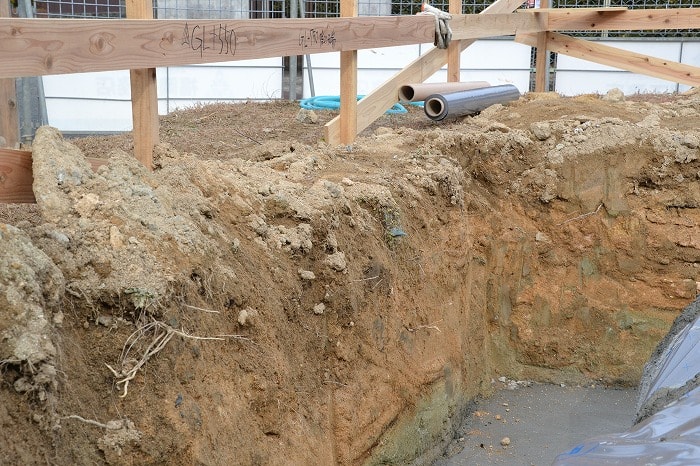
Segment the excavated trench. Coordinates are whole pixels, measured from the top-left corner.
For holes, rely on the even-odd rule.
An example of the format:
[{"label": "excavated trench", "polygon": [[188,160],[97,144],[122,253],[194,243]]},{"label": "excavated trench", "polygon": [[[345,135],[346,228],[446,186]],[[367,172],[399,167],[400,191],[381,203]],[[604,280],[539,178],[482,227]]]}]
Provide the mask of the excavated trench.
[{"label": "excavated trench", "polygon": [[[506,106],[496,105],[476,116],[439,125],[381,127],[347,148],[289,142],[289,135],[247,146],[232,156],[207,157],[166,144],[157,147],[157,170],[148,172],[124,152],[111,152],[108,164],[93,172],[83,156],[107,156],[93,148],[87,155],[50,128],[41,128],[33,145],[36,207],[4,209],[1,236],[2,341],[1,437],[9,462],[191,464],[401,464],[438,458],[478,396],[488,395],[498,377],[572,384],[636,385],[650,353],[678,314],[697,294],[700,267],[698,161],[700,106],[692,93],[664,103],[532,95]],[[166,134],[194,137],[185,125],[166,127]],[[259,126],[274,135],[276,115]]]}]

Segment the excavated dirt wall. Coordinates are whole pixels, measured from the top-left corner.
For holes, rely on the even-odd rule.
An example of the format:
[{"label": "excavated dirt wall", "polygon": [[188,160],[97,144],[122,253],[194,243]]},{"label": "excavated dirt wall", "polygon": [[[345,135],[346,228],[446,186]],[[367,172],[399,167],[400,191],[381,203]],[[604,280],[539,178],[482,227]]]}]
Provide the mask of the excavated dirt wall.
[{"label": "excavated dirt wall", "polygon": [[[349,148],[303,143],[301,132],[319,127],[293,120],[296,109],[288,106],[256,107],[273,115],[254,119],[261,133],[238,145],[218,129],[203,130],[221,107],[195,109],[172,116],[163,129],[169,143],[157,147],[155,172],[148,172],[126,153],[90,143],[69,143],[53,128],[41,128],[33,145],[36,207],[5,207],[0,238],[2,310],[0,436],[9,463],[106,464],[404,464],[437,456],[477,396],[488,394],[496,377],[574,383],[594,380],[611,384],[637,384],[646,359],[679,311],[695,297],[700,279],[699,198],[700,100],[691,92],[665,103],[627,102],[617,96],[564,99],[554,95],[530,95],[510,105],[490,107],[480,115],[438,125],[393,119]],[[109,163],[93,173],[83,156],[109,156]],[[202,131],[206,157],[185,145]]]}]

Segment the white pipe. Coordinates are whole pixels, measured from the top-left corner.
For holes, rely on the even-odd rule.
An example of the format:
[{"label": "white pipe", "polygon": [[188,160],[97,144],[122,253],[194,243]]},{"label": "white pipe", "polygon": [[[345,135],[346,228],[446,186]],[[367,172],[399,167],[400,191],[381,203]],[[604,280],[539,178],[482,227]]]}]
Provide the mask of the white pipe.
[{"label": "white pipe", "polygon": [[412,102],[425,100],[429,95],[437,93],[447,93],[480,88],[489,87],[490,83],[483,81],[473,81],[469,82],[458,82],[436,83],[424,83],[408,84],[404,85],[399,88],[399,101]]}]

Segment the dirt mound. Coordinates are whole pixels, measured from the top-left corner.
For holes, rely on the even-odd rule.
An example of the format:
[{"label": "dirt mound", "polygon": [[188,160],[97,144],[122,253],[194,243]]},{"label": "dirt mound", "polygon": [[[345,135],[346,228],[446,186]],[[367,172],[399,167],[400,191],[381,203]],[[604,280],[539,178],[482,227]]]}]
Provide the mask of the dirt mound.
[{"label": "dirt mound", "polygon": [[[567,100],[551,94],[529,95],[507,106],[495,105],[478,115],[435,125],[412,109],[408,115],[385,117],[349,149],[316,142],[327,114],[315,125],[296,120],[296,106],[283,104],[200,107],[164,118],[154,172],[145,171],[128,153],[129,136],[66,141],[53,128],[41,128],[33,145],[37,209],[6,209],[0,249],[22,253],[8,258],[0,284],[7,302],[2,330],[3,371],[0,419],[9,462],[184,464],[397,464],[435,455],[468,410],[471,399],[490,390],[491,380],[500,376],[572,383],[593,379],[616,384],[637,384],[645,360],[679,311],[697,294],[700,244],[693,233],[698,226],[700,100],[692,93],[654,103],[584,96]],[[19,352],[18,333],[31,335],[37,351]],[[110,159],[94,173],[82,155]]]}]

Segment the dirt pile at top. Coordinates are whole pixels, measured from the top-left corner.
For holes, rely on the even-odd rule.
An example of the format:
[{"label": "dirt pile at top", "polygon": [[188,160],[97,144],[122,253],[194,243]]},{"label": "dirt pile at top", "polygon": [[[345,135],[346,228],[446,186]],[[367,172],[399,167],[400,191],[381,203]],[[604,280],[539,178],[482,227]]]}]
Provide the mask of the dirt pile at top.
[{"label": "dirt pile at top", "polygon": [[[320,128],[295,121],[293,107],[275,107],[266,121],[257,113],[244,139],[225,139],[215,126],[220,107],[180,113],[164,126],[166,144],[157,147],[155,172],[146,171],[128,153],[93,144],[88,156],[109,156],[108,163],[93,173],[80,150],[51,128],[41,128],[33,145],[35,184],[40,221],[14,220],[1,231],[0,248],[12,252],[0,284],[7,309],[2,330],[3,387],[0,391],[2,438],[12,462],[47,457],[58,464],[93,463],[323,464],[402,463],[439,453],[439,445],[465,413],[473,396],[489,392],[491,380],[500,376],[567,382],[595,379],[610,383],[637,383],[644,362],[677,313],[696,295],[700,271],[700,244],[697,237],[699,190],[700,100],[692,93],[668,103],[611,101],[590,97],[563,99],[547,94],[489,108],[478,116],[439,125],[392,120],[349,148],[307,143],[302,133]],[[202,147],[217,147],[218,156],[197,154],[197,134]],[[189,153],[177,147],[187,137]]]}]

